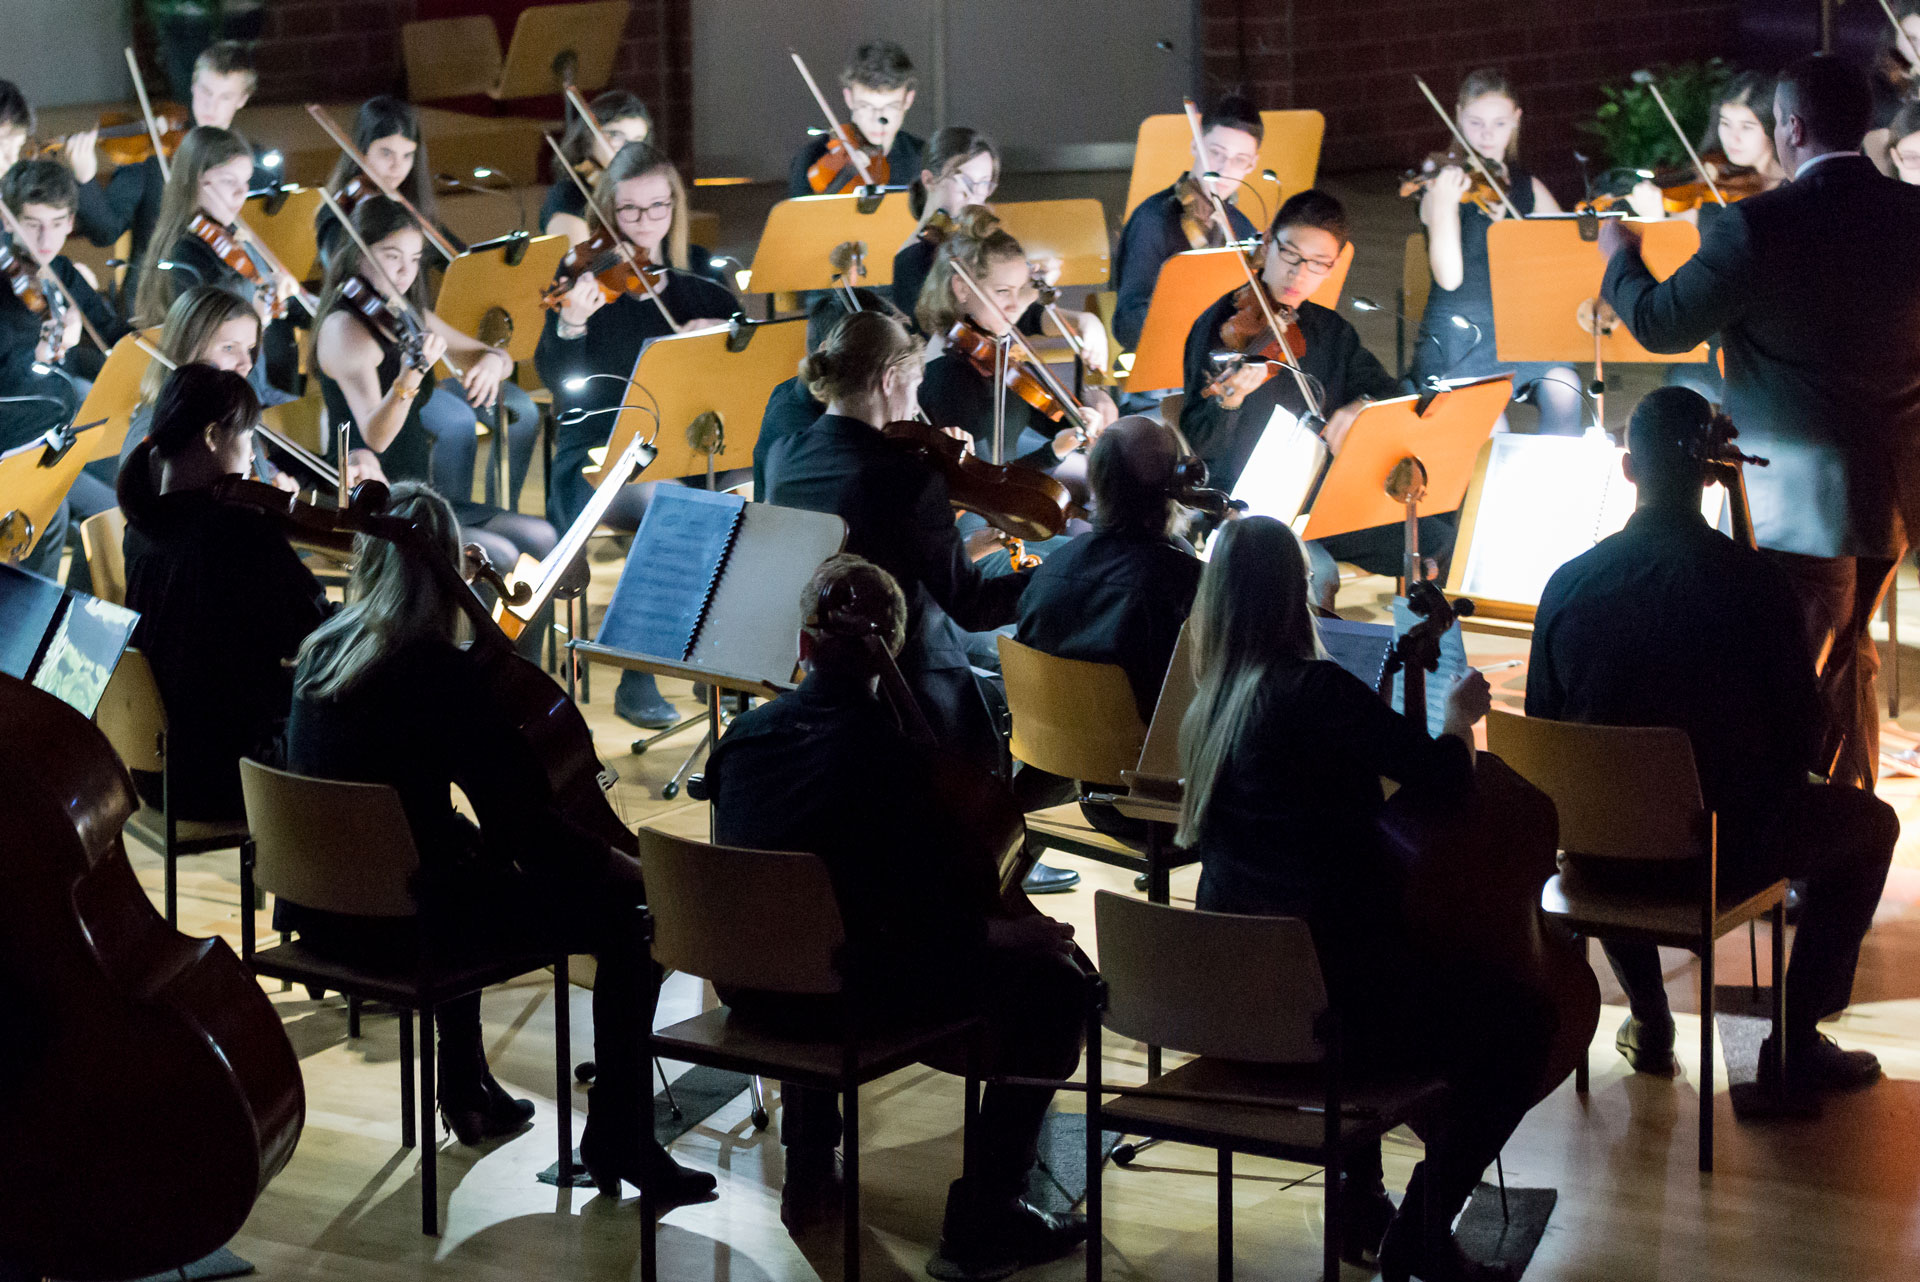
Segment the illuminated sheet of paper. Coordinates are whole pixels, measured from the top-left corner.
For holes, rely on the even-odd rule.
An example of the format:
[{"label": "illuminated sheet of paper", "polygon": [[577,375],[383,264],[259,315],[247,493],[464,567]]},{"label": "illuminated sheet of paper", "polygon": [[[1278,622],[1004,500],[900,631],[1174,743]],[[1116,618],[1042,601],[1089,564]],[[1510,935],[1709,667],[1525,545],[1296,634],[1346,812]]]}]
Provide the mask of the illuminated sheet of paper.
[{"label": "illuminated sheet of paper", "polygon": [[1287,409],[1276,406],[1230,497],[1246,502],[1249,514],[1270,516],[1290,524],[1303,513],[1331,455],[1322,439]]}]

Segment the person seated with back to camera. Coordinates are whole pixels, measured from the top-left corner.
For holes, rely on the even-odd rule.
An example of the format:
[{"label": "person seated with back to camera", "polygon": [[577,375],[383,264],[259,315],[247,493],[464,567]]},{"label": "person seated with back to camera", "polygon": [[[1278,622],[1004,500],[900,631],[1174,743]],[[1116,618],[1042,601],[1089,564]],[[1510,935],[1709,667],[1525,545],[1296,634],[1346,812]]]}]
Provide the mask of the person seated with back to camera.
[{"label": "person seated with back to camera", "polygon": [[[868,1028],[950,1012],[980,1014],[987,1021],[985,1073],[1056,1079],[1072,1074],[1082,1050],[1086,981],[1070,958],[1072,928],[1040,914],[1010,915],[1000,907],[994,851],[977,849],[965,837],[978,821],[938,785],[937,749],[910,739],[877,692],[881,663],[869,645],[877,637],[892,656],[908,642],[908,602],[891,575],[856,555],[840,554],[822,564],[802,594],[799,657],[808,674],[796,691],[737,716],[706,767],[717,841],[728,846],[817,854],[827,865],[855,964],[848,987]],[[1043,1212],[1023,1198],[1052,1088],[995,1084],[986,1089],[963,1174],[949,1189],[939,1255],[926,1267],[936,1279],[992,1279],[1066,1254],[1087,1237],[1084,1217]],[[782,1135],[788,1151],[781,1217],[795,1231],[830,1217],[842,1192],[836,1153],[842,1127],[833,1094],[785,1084]],[[731,990],[721,995],[742,1020],[809,1038],[837,1025],[844,1000]]]},{"label": "person seated with back to camera", "polygon": [[[1809,782],[1820,748],[1820,716],[1814,664],[1791,583],[1766,555],[1719,534],[1700,513],[1713,406],[1690,388],[1665,387],[1648,394],[1633,411],[1623,467],[1638,489],[1636,512],[1623,529],[1555,571],[1542,596],[1533,637],[1526,702],[1528,716],[1603,725],[1676,727],[1688,732],[1706,805],[1716,813],[1722,895],[1760,887],[1781,876],[1805,879],[1804,903],[1786,983],[1786,1088],[1798,1092],[1853,1088],[1878,1080],[1880,1064],[1867,1050],[1843,1050],[1815,1026],[1848,1006],[1861,947],[1885,883],[1900,825],[1893,808],[1859,788]],[[1628,998],[1631,1012],[1615,1043],[1636,1071],[1672,1074],[1674,1027],[1657,950],[1650,944],[1604,941],[1603,948]],[[1625,876],[1637,887],[1662,871],[1641,863],[1615,871],[1607,861],[1569,858],[1568,875],[1603,889]],[[1771,1038],[1760,1059],[1763,1080],[1772,1074]]]}]

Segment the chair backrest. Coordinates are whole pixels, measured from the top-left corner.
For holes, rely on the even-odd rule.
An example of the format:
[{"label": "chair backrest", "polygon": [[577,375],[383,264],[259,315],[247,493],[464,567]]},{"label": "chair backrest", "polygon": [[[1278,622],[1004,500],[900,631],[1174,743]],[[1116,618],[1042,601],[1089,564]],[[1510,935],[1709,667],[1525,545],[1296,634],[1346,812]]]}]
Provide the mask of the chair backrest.
[{"label": "chair backrest", "polygon": [[1096,932],[1100,971],[1110,993],[1105,1025],[1117,1033],[1156,1046],[1245,1062],[1277,1064],[1320,1062],[1327,1052],[1317,1030],[1329,1005],[1314,944],[1306,923],[1298,918],[1219,914],[1159,904],[1102,890],[1095,895]]},{"label": "chair backrest", "polygon": [[1704,807],[1691,746],[1685,732],[1675,728],[1601,726],[1562,722],[1495,711],[1488,714],[1488,748],[1552,800],[1558,813],[1561,849],[1582,856],[1648,860],[1686,859],[1701,855]]},{"label": "chair backrest", "polygon": [[1124,787],[1122,773],[1136,767],[1146,735],[1125,670],[1117,665],[1050,656],[1003,636],[997,641],[1012,721],[1011,752],[1016,759],[1058,776],[1116,788]]},{"label": "chair backrest", "polygon": [[416,916],[419,906],[412,887],[421,863],[398,792],[388,785],[316,779],[242,759],[240,770],[247,819],[255,850],[255,882],[260,889],[308,908],[353,916],[398,918]]},{"label": "chair backrest", "polygon": [[95,710],[94,720],[128,769],[156,773],[164,769],[167,718],[150,664],[142,652],[129,646],[122,653]]},{"label": "chair backrest", "polygon": [[125,605],[126,579],[123,543],[126,526],[125,514],[115,506],[86,519],[81,525],[82,546],[89,563],[93,596],[117,605]]},{"label": "chair backrest", "polygon": [[1192,662],[1192,623],[1190,619],[1181,629],[1136,768],[1136,774],[1145,780],[1178,783],[1183,773],[1179,742],[1181,725],[1197,693],[1197,681]]},{"label": "chair backrest", "polygon": [[[1403,252],[1401,291],[1402,304],[1400,311],[1409,318],[1412,325],[1417,326],[1424,312],[1433,283],[1429,258],[1427,237],[1424,231],[1415,231],[1407,237]],[[1411,345],[1416,339],[1410,332],[1406,337]]]},{"label": "chair backrest", "polygon": [[642,868],[654,930],[653,955],[662,966],[706,979],[718,986],[801,994],[832,994],[844,987],[838,958],[847,938],[825,863],[814,855],[722,847],[642,827],[638,833]]}]

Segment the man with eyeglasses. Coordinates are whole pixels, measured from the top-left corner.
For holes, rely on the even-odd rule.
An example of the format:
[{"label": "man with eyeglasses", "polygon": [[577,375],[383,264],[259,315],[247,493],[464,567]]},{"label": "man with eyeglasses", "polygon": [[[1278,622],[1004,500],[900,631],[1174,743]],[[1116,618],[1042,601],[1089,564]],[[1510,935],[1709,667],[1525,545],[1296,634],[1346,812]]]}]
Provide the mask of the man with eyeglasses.
[{"label": "man with eyeglasses", "polygon": [[1233,203],[1257,165],[1264,132],[1258,109],[1244,97],[1226,96],[1202,116],[1201,150],[1195,154],[1193,168],[1168,188],[1143,200],[1126,221],[1116,255],[1113,282],[1117,297],[1112,325],[1115,338],[1129,351],[1137,346],[1161,268],[1167,259],[1183,251],[1225,244],[1225,237],[1211,213],[1211,204],[1197,186],[1203,182],[1225,202],[1235,239],[1248,241],[1257,235],[1256,227]]},{"label": "man with eyeglasses", "polygon": [[[1327,419],[1314,425],[1332,452],[1338,452],[1360,411],[1371,401],[1402,395],[1402,386],[1362,344],[1352,325],[1338,313],[1308,300],[1333,269],[1350,236],[1347,215],[1338,199],[1317,189],[1300,192],[1283,203],[1268,234],[1261,277],[1272,302],[1293,309],[1306,351],[1297,360]],[[1188,337],[1185,361],[1185,398],[1179,424],[1197,454],[1208,464],[1211,484],[1231,492],[1277,409],[1304,419],[1310,411],[1294,378],[1261,361],[1223,362],[1222,326],[1237,312],[1236,290],[1222,297],[1197,319]],[[1336,561],[1351,561],[1374,573],[1399,573],[1404,531],[1397,523],[1308,543],[1316,603],[1330,609],[1338,584]],[[1430,556],[1450,552],[1454,534],[1450,518],[1422,517],[1420,525],[1421,549]]]},{"label": "man with eyeglasses", "polygon": [[[920,170],[923,140],[901,128],[905,116],[915,101],[917,82],[912,63],[902,46],[890,41],[873,41],[861,44],[840,76],[846,113],[844,122],[886,157],[890,169],[889,186],[909,183]],[[815,195],[807,170],[826,153],[832,136],[822,128],[795,156],[789,168],[789,197]],[[847,191],[860,182],[858,173],[850,164],[829,190],[834,193]]]}]

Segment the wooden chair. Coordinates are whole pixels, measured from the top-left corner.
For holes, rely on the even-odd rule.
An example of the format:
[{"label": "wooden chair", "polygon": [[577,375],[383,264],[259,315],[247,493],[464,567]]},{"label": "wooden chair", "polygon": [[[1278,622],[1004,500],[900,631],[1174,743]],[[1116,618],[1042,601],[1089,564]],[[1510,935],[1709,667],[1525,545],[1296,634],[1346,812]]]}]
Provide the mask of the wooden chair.
[{"label": "wooden chair", "polygon": [[94,596],[117,605],[125,605],[126,579],[123,542],[126,528],[125,514],[115,506],[84,520],[80,529],[83,551],[87,558]]},{"label": "wooden chair", "polygon": [[[824,862],[810,855],[726,848],[642,828],[639,836],[650,911],[653,957],[663,967],[709,980],[716,987],[828,997],[849,994],[850,957],[845,931]],[[924,1058],[960,1045],[979,1029],[978,1019],[934,1017],[872,1031],[860,1027],[856,1002],[848,1001],[845,1021],[814,1039],[795,1040],[749,1027],[722,1006],[652,1034],[650,1054],[832,1091],[841,1095],[845,1126],[843,1279],[856,1282],[859,1275],[859,1087]],[[642,1277],[648,1282],[656,1277],[653,1209],[642,1196]],[[965,1126],[970,1138],[976,1105],[977,1081],[967,1075]]]},{"label": "wooden chair", "polygon": [[[1409,340],[1418,345],[1417,327],[1426,307],[1433,284],[1425,231],[1417,231],[1410,234],[1405,242],[1396,321],[1396,359],[1399,373],[1404,377],[1411,369],[1414,350],[1409,347]],[[1407,328],[1411,322],[1416,331],[1410,335]]]},{"label": "wooden chair", "polygon": [[445,952],[431,945],[433,905],[418,896],[415,882],[421,863],[397,792],[390,786],[314,779],[242,759],[241,778],[252,838],[242,849],[241,877],[245,902],[252,904],[256,889],[315,910],[360,917],[415,921],[422,943],[411,965],[385,966],[339,961],[295,939],[264,950],[256,948],[254,912],[242,912],[242,959],[256,974],[342,992],[352,1001],[381,1001],[400,1008],[402,1144],[416,1146],[414,1103],[414,1014],[420,1019],[418,1133],[430,1141],[421,1166],[422,1232],[438,1234],[437,1137],[434,1011],[440,1004],[547,967],[554,967],[556,1101],[560,1188],[569,1185],[572,1148],[570,1005],[566,951],[480,938],[471,948]]},{"label": "wooden chair", "polygon": [[[1141,758],[1149,731],[1141,721],[1126,673],[1119,666],[1051,656],[1002,636],[998,643],[1012,725],[1011,752],[1016,759],[1038,769],[1108,791],[1124,791]],[[1028,814],[1030,841],[1145,874],[1150,899],[1167,902],[1169,870],[1196,859],[1169,848],[1165,824],[1150,823],[1146,843],[1129,842],[1098,831],[1086,820],[1077,801]]]},{"label": "wooden chair", "polygon": [[[1666,889],[1631,892],[1590,890],[1563,875],[1553,877],[1543,890],[1542,905],[1582,940],[1592,937],[1688,949],[1700,958],[1700,1073],[1699,1170],[1712,1170],[1714,1051],[1714,942],[1764,915],[1772,919],[1774,1069],[1784,1068],[1784,878],[1757,889],[1723,896],[1718,885],[1717,817],[1703,803],[1691,746],[1684,731],[1670,728],[1596,726],[1552,721],[1495,711],[1488,716],[1488,747],[1553,800],[1559,817],[1561,851],[1588,860],[1638,861],[1666,887],[1674,884],[1675,863],[1694,864],[1694,889],[1680,894]],[[1585,1057],[1576,1071],[1576,1089],[1584,1094],[1590,1085]]]},{"label": "wooden chair", "polygon": [[[1324,1273],[1327,1282],[1337,1282],[1340,1271],[1338,1170],[1347,1151],[1379,1139],[1445,1088],[1438,1078],[1366,1072],[1343,1063],[1338,1022],[1329,1006],[1311,934],[1301,919],[1217,914],[1160,905],[1104,891],[1095,895],[1096,930],[1106,1000],[1093,1002],[1087,1031],[1089,1280],[1101,1277],[1102,1163],[1097,1149],[1104,1129],[1209,1147],[1216,1151],[1219,1278],[1232,1276],[1232,1154],[1239,1152],[1325,1167]],[[1199,1056],[1140,1088],[1102,1087],[1102,1029]]]},{"label": "wooden chair", "polygon": [[127,829],[143,842],[161,852],[164,866],[164,917],[170,926],[177,923],[177,862],[180,857],[240,847],[248,837],[247,823],[183,820],[173,815],[167,734],[167,716],[150,664],[140,650],[130,647],[123,652],[93,717],[127,768],[160,775],[162,805],[157,809],[143,801],[139,810],[128,822]]}]

